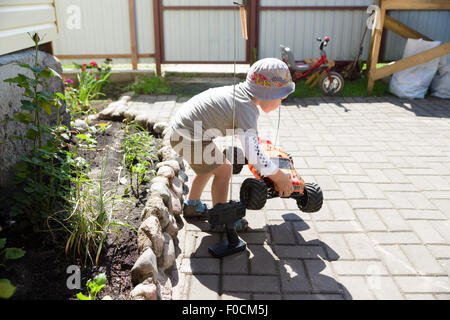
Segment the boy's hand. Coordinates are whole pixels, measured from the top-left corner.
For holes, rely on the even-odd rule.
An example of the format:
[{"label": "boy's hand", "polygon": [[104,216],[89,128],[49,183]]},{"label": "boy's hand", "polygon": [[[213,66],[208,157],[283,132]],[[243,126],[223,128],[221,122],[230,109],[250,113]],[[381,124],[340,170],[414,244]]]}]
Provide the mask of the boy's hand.
[{"label": "boy's hand", "polygon": [[290,175],[285,173],[279,169],[274,173],[274,174],[269,176],[276,184],[278,186],[279,192],[279,196],[282,197],[289,197],[292,193],[294,190],[292,183],[290,179]]}]

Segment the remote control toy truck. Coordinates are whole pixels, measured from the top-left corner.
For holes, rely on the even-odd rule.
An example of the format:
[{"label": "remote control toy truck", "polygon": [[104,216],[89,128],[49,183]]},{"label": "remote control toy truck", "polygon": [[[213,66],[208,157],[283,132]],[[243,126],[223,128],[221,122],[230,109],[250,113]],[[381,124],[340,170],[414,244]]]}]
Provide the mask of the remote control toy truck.
[{"label": "remote control toy truck", "polygon": [[[281,149],[273,145],[271,141],[259,138],[257,139],[261,150],[267,153],[271,160],[285,173],[289,174],[294,190],[289,197],[296,200],[298,208],[304,212],[316,212],[321,209],[323,202],[323,194],[320,186],[315,183],[305,183],[294,167],[293,158],[287,153]],[[264,176],[244,157],[241,149],[234,147],[234,152],[230,153],[230,149],[224,151],[227,157],[233,156],[233,174],[239,174],[246,163],[255,177],[245,179],[240,188],[240,201],[244,203],[247,209],[254,210],[260,210],[265,206],[267,199],[275,198],[279,196],[277,185],[269,178]]]}]

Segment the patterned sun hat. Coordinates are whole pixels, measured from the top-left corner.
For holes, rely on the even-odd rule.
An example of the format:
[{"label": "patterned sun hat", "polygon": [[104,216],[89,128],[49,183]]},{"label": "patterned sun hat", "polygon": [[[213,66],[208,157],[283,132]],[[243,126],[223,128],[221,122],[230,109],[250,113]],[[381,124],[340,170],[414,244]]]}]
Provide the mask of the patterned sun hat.
[{"label": "patterned sun hat", "polygon": [[295,89],[295,84],[292,80],[290,72],[286,63],[276,58],[265,58],[255,62],[248,71],[246,80],[242,88],[250,95],[261,100],[272,100],[282,98],[292,93]]}]

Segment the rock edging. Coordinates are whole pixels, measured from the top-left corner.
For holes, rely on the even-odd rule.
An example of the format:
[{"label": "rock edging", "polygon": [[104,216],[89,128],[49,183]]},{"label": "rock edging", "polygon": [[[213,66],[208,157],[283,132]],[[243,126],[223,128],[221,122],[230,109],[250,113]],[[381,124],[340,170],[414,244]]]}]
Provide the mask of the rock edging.
[{"label": "rock edging", "polygon": [[172,284],[167,273],[175,263],[175,242],[178,232],[176,217],[180,215],[182,211],[183,196],[185,188],[184,182],[187,181],[183,159],[171,148],[167,133],[169,125],[167,122],[159,121],[153,115],[146,103],[130,102],[131,97],[123,96],[117,101],[111,103],[103,110],[96,115],[87,118],[86,122],[98,119],[118,121],[134,121],[155,135],[163,139],[162,147],[158,152],[159,162],[156,167],[156,176],[152,179],[146,204],[141,215],[141,224],[138,230],[138,247],[139,257],[131,270],[131,277],[134,288],[130,293],[130,300],[172,300]]}]

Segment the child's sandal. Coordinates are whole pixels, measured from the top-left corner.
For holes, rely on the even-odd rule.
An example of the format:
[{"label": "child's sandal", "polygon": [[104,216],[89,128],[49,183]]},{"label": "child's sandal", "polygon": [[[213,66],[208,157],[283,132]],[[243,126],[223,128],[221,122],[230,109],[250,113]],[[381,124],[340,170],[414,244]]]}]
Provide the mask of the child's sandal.
[{"label": "child's sandal", "polygon": [[183,215],[186,217],[206,217],[207,206],[204,204],[199,200],[187,200],[184,202],[183,209]]}]

